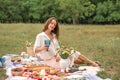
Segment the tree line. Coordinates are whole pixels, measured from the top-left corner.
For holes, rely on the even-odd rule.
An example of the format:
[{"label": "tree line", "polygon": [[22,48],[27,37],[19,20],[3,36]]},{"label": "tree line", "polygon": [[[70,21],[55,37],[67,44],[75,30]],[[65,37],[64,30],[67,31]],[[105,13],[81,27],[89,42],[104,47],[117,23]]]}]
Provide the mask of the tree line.
[{"label": "tree line", "polygon": [[58,19],[60,23],[75,24],[119,24],[120,22],[120,0],[0,0],[0,23],[17,23],[21,22],[26,23],[42,23],[48,18],[53,16],[57,18]]}]

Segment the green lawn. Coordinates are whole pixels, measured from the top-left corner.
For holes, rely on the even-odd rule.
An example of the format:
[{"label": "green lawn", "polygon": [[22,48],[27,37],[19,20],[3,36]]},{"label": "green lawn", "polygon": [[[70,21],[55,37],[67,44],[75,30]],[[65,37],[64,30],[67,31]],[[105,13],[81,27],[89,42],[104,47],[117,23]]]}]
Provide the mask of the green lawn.
[{"label": "green lawn", "polygon": [[[100,61],[102,64],[102,66],[105,70],[105,72],[101,72],[100,75],[100,76],[105,78],[108,77],[113,79],[111,80],[120,80],[119,73],[120,75],[120,68],[119,70],[120,64],[120,25],[66,25],[60,24],[60,36],[59,41],[63,44],[68,46],[73,47],[80,52],[85,55],[89,58],[96,61]],[[26,51],[25,43],[26,41],[27,40],[34,43],[36,36],[42,30],[43,26],[43,24],[24,24],[20,23],[18,24],[0,24],[0,57],[6,54],[10,54],[14,53],[15,54],[19,54],[23,51]],[[0,75],[1,79],[0,80],[5,80],[6,76],[5,74],[5,70],[2,68],[0,68]],[[106,73],[108,74],[105,74]]]}]

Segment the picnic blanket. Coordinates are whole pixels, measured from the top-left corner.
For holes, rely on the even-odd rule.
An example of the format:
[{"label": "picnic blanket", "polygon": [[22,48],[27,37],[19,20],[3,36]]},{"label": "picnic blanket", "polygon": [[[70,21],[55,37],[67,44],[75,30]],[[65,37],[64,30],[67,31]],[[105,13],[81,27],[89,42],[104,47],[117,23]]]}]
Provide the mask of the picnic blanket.
[{"label": "picnic blanket", "polygon": [[[69,80],[75,80],[73,79],[78,80],[83,80],[81,79],[85,78],[85,80],[112,80],[108,78],[107,79],[103,79],[99,77],[95,74],[97,74],[97,72],[101,71],[100,67],[86,66],[79,66],[78,69],[79,70],[68,74],[70,74],[70,75],[63,78],[66,78],[66,80],[68,79]],[[8,54],[2,57],[6,60],[5,61],[4,64],[6,65],[4,66],[6,70],[6,75],[9,77],[5,80],[28,80],[28,79],[27,77],[19,76],[12,76],[11,73],[11,69],[14,68],[22,67],[23,65],[22,64],[18,64],[14,65],[13,64],[10,59],[12,56],[16,56],[16,54]],[[27,61],[26,62],[25,64],[31,63],[28,61],[33,60],[38,60],[34,57],[30,57],[26,59],[23,59]],[[38,61],[41,63],[39,64],[44,64],[44,62],[42,61]],[[30,80],[35,80],[33,79],[29,79]],[[53,80],[55,80],[54,78]]]}]

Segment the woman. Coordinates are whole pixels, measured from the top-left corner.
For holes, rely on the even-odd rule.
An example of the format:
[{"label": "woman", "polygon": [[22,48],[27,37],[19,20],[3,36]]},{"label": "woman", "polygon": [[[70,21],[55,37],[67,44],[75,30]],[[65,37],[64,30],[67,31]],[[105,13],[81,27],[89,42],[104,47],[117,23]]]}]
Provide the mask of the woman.
[{"label": "woman", "polygon": [[[60,58],[59,57],[58,55],[57,57],[56,50],[58,48],[59,48],[58,40],[57,40],[59,36],[59,28],[58,21],[53,17],[49,18],[45,23],[45,25],[43,31],[44,32],[42,32],[37,35],[34,47],[35,55],[41,57],[39,58],[43,59],[46,65],[56,68],[59,68],[59,62],[58,62]],[[50,45],[48,48],[45,44],[45,40],[50,40]]]},{"label": "woman", "polygon": [[[59,27],[57,19],[53,17],[49,18],[45,23],[45,25],[43,31],[44,32],[42,32],[37,35],[34,47],[34,49],[36,56],[38,56],[42,59],[43,59],[46,65],[56,68],[60,68],[59,63],[60,58],[56,53],[56,49],[59,48],[60,48],[59,45],[58,41],[59,33]],[[77,64],[81,63],[85,61],[88,61],[91,65],[96,66],[98,66],[96,63],[90,60],[86,57],[78,52],[76,53],[72,56],[71,61],[73,61],[73,63],[77,63]],[[51,43],[49,47],[48,48],[45,44],[45,40],[50,40]]]}]

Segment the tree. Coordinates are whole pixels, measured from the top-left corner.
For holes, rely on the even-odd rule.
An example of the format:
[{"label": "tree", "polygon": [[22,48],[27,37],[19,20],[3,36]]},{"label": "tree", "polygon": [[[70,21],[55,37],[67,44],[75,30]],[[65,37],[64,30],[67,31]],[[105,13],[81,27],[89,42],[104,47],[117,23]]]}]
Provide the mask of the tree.
[{"label": "tree", "polygon": [[6,9],[7,7],[4,1],[2,0],[0,0],[0,22],[5,22],[5,20],[6,20],[8,16],[6,12]]},{"label": "tree", "polygon": [[59,2],[60,9],[64,12],[63,13],[67,15],[67,13],[69,17],[69,14],[72,19],[74,25],[75,24],[78,22],[78,17],[82,18],[80,19],[87,17],[85,16],[89,16],[92,15],[95,9],[95,5],[91,4],[92,3],[88,0],[61,0],[57,1]]},{"label": "tree", "polygon": [[[120,7],[119,4],[120,6],[119,0],[117,0],[115,3],[112,1],[107,0],[109,1],[105,1],[102,3],[98,3],[97,6],[96,10],[96,14],[94,18],[94,21],[98,23],[105,23],[103,24],[108,23],[114,23],[112,22],[116,23],[115,22],[117,23],[119,20],[120,22],[120,9],[119,11]],[[117,3],[117,1],[118,1],[118,2]]]},{"label": "tree", "polygon": [[59,6],[55,3],[54,2],[56,1],[52,0],[51,1],[49,0],[27,0],[23,3],[24,9],[28,9],[26,10],[30,13],[28,13],[28,18],[29,16],[30,22],[32,22],[37,21],[38,23],[38,21],[43,22],[49,17],[52,16],[56,16],[54,17],[58,16],[56,14],[56,7]]}]

